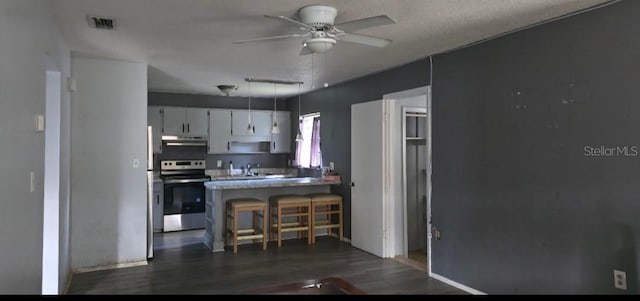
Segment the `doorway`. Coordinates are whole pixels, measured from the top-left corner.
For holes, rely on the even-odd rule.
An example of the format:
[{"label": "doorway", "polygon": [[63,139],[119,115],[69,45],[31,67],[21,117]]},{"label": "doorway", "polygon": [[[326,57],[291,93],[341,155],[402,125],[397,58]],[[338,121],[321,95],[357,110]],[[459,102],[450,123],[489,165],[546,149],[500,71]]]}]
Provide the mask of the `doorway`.
[{"label": "doorway", "polygon": [[[430,86],[417,88],[384,95],[382,100],[352,104],[351,112],[351,245],[383,258],[395,258],[405,263],[409,263],[409,238],[407,225],[411,224],[412,238],[411,247],[421,256],[423,263],[419,269],[429,272],[430,236],[430,195],[431,155],[430,126],[431,122],[430,109]],[[407,208],[405,198],[407,178],[405,146],[406,142],[407,122],[403,111],[420,115],[411,120],[413,137],[408,140],[411,145],[418,145],[414,152],[415,163],[410,163],[416,176],[407,176],[416,181],[412,189],[416,197],[414,215],[410,215],[412,221],[408,223]],[[418,242],[418,246],[425,246],[421,249],[414,248],[414,242]],[[417,135],[423,135],[418,140]]]},{"label": "doorway", "polygon": [[389,164],[387,172],[391,180],[389,181],[391,200],[389,200],[392,219],[389,231],[394,242],[394,258],[413,267],[429,273],[430,267],[430,221],[431,131],[430,96],[431,90],[429,86],[416,88],[384,95],[384,99],[389,100],[389,127],[390,155],[388,159]]},{"label": "doorway", "polygon": [[403,107],[402,112],[402,172],[403,178],[402,182],[403,198],[403,233],[404,239],[403,256],[419,267],[426,270],[427,264],[427,230],[428,226],[427,201],[427,128],[427,115],[426,108],[419,108]]}]

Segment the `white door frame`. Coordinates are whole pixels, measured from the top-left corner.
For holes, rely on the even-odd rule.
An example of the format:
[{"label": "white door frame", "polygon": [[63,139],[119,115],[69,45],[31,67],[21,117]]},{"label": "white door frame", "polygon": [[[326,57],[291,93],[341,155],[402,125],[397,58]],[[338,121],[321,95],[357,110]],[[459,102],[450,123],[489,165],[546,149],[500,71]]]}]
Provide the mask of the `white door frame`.
[{"label": "white door frame", "polygon": [[[432,239],[431,224],[431,209],[432,187],[431,177],[432,175],[432,132],[431,128],[432,122],[431,89],[430,85],[383,95],[383,99],[389,99],[389,100],[406,98],[414,96],[425,95],[426,97],[426,109],[427,117],[426,124],[427,152],[426,169],[427,173],[426,175],[427,217],[427,270],[430,277],[432,263],[431,256],[432,252],[431,237]],[[395,233],[395,227],[398,225],[393,221],[388,221],[386,225],[392,227],[388,233]],[[387,202],[385,208],[393,208],[390,198],[386,198]],[[406,228],[402,230],[404,234],[403,237],[404,243],[406,246]],[[391,184],[390,191],[394,192],[397,188],[392,186]],[[392,170],[387,169],[390,174]],[[389,155],[385,158],[389,159]]]}]

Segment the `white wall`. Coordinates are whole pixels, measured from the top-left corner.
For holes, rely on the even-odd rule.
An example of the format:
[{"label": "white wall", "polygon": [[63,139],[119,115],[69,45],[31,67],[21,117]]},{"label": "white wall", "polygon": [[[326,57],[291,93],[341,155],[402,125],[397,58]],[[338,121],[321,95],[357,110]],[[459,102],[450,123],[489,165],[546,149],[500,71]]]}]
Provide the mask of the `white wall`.
[{"label": "white wall", "polygon": [[[0,294],[40,294],[42,285],[43,229],[43,198],[45,138],[44,132],[36,133],[34,119],[37,114],[45,114],[45,82],[47,66],[46,60],[47,54],[60,69],[63,78],[68,76],[68,62],[69,52],[52,17],[47,2],[40,0],[2,0],[0,6],[0,140],[0,201],[4,209],[0,210],[0,282]],[[35,192],[30,192],[30,171],[35,173]]]},{"label": "white wall", "polygon": [[[71,187],[72,191],[71,210],[71,265],[73,270],[85,269],[146,260],[146,178],[147,68],[146,64],[72,57],[72,75],[77,83],[77,91],[72,94],[71,153]],[[139,160],[139,166],[134,168],[132,164],[133,160]]]}]

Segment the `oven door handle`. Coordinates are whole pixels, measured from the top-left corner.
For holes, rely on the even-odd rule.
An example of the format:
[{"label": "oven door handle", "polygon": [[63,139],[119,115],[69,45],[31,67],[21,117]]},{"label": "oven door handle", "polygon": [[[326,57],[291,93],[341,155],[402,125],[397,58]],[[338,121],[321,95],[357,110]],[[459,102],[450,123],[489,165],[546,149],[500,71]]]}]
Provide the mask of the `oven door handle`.
[{"label": "oven door handle", "polygon": [[183,183],[202,183],[212,181],[208,178],[199,178],[197,179],[170,179],[164,180],[164,183],[168,184]]}]

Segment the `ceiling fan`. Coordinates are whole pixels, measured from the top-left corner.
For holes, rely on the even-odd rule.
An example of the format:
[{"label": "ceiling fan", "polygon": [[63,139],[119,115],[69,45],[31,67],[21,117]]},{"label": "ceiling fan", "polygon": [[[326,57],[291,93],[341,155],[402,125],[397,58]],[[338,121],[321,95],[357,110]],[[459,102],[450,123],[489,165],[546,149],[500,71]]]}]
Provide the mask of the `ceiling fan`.
[{"label": "ceiling fan", "polygon": [[384,47],[391,43],[391,40],[382,38],[351,33],[349,32],[371,27],[397,23],[394,19],[386,15],[382,15],[354,20],[334,25],[334,21],[337,14],[337,9],[331,6],[317,5],[312,5],[301,8],[298,13],[300,20],[297,20],[283,16],[275,16],[265,15],[265,17],[271,19],[287,23],[294,26],[299,27],[302,33],[273,36],[237,41],[232,42],[237,44],[250,42],[272,40],[291,38],[305,38],[303,42],[303,47],[300,55],[325,52],[332,48],[339,41],[349,42],[376,47]]}]

